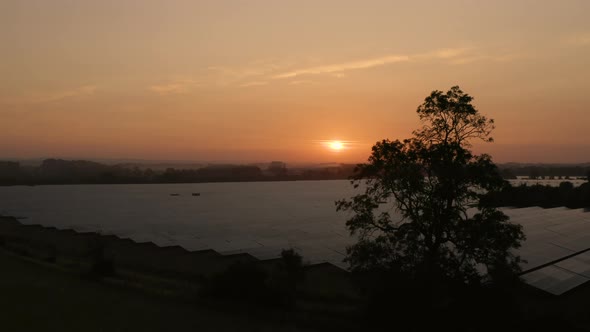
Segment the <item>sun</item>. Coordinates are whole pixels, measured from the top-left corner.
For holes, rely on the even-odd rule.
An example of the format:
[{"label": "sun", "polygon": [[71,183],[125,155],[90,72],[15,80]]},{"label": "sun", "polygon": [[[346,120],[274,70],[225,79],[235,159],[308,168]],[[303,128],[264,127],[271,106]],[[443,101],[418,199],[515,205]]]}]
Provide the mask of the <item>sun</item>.
[{"label": "sun", "polygon": [[328,143],[329,147],[334,151],[339,151],[343,149],[344,147],[344,146],[343,142],[339,141],[332,141]]}]

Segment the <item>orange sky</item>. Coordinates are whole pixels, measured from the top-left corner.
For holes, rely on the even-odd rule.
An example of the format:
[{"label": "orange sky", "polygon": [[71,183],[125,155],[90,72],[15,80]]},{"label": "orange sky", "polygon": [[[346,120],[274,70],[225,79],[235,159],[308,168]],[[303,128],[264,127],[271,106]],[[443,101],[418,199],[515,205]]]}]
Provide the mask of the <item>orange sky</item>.
[{"label": "orange sky", "polygon": [[[590,1],[345,1],[341,0],[265,1],[125,1],[5,0],[0,2],[0,158],[62,157],[69,158],[122,158],[219,161],[359,162],[365,159],[373,142],[385,138],[406,138],[419,124],[414,110],[431,91],[458,85],[475,98],[474,105],[497,122],[496,143],[475,148],[492,153],[497,162],[590,162],[590,19]],[[321,141],[338,139],[348,142],[342,152],[329,151]]]}]

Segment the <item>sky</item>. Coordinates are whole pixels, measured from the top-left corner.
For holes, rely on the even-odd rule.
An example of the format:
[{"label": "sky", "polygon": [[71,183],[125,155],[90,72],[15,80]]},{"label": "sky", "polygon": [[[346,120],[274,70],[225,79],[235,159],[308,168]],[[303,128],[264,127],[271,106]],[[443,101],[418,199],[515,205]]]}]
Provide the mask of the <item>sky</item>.
[{"label": "sky", "polygon": [[[497,121],[493,144],[476,144],[474,150],[491,154],[496,162],[530,162],[569,163],[590,161],[590,1],[515,1],[440,1],[252,0],[248,1],[54,0],[0,0],[0,158],[35,158],[44,157],[255,162],[275,160],[290,162],[362,162],[369,156],[371,146],[380,139],[406,139],[420,124],[415,109],[433,89],[445,91],[456,84],[475,98],[473,103],[481,113]],[[341,150],[329,148],[331,140],[344,143]]]}]

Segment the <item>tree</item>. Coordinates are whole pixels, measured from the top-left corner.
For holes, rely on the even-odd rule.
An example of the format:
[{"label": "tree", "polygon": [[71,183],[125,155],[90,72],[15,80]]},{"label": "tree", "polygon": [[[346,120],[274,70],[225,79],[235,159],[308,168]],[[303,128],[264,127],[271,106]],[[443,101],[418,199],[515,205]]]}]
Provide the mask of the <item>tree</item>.
[{"label": "tree", "polygon": [[534,180],[538,179],[540,176],[540,172],[538,167],[531,167],[529,175],[529,179]]},{"label": "tree", "polygon": [[[488,154],[475,155],[470,149],[474,140],[493,141],[490,135],[494,127],[494,121],[480,114],[471,103],[473,98],[455,86],[447,92],[433,91],[418,108],[417,112],[423,124],[409,139],[391,141],[386,139],[374,144],[368,163],[359,165],[351,183],[364,191],[348,200],[336,201],[337,210],[352,212],[347,224],[349,231],[358,238],[358,242],[347,249],[347,259],[353,271],[391,271],[407,280],[419,281],[429,293],[435,293],[449,284],[476,285],[489,278],[495,279],[518,272],[520,259],[513,252],[525,238],[520,225],[511,224],[505,214],[481,200],[485,193],[499,191],[507,184]],[[392,216],[391,207],[398,213]]]},{"label": "tree", "polygon": [[268,169],[268,171],[277,177],[283,177],[287,175],[287,168],[285,163],[280,161],[273,161],[269,164]]}]

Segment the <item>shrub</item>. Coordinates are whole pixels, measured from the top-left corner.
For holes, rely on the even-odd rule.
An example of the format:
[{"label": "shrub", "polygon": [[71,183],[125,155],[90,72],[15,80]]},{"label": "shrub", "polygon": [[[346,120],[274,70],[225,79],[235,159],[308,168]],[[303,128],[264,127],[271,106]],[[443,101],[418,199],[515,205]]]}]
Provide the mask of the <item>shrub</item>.
[{"label": "shrub", "polygon": [[282,250],[281,258],[276,267],[269,269],[263,268],[260,264],[254,263],[246,263],[238,262],[232,265],[226,270],[205,281],[205,283],[201,291],[201,295],[220,298],[247,301],[263,305],[276,306],[280,306],[290,308],[294,306],[296,301],[297,284],[304,279],[302,257],[293,250]]},{"label": "shrub", "polygon": [[233,264],[225,271],[214,276],[206,281],[202,293],[203,295],[229,299],[248,300],[259,301],[269,297],[268,288],[266,284],[268,277],[268,273],[260,267],[253,263],[246,263],[238,262]]},{"label": "shrub", "polygon": [[297,285],[305,279],[302,257],[292,249],[291,249],[281,251],[281,259],[277,267],[270,276],[270,287],[274,292],[278,301],[285,307],[294,307],[296,303],[297,293]]},{"label": "shrub", "polygon": [[101,278],[106,276],[110,276],[114,274],[114,266],[113,261],[105,256],[105,249],[104,245],[100,239],[89,242],[89,247],[88,254],[90,262],[90,267],[86,274],[87,277],[94,278]]}]

